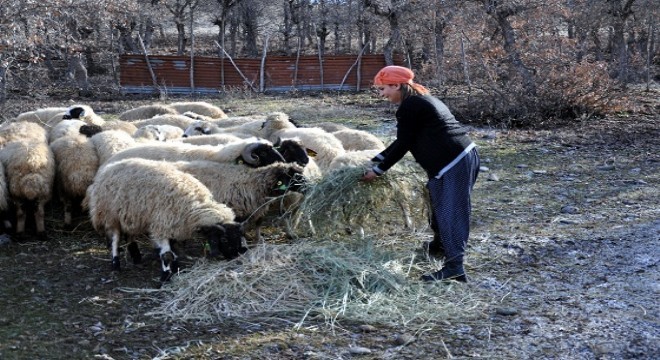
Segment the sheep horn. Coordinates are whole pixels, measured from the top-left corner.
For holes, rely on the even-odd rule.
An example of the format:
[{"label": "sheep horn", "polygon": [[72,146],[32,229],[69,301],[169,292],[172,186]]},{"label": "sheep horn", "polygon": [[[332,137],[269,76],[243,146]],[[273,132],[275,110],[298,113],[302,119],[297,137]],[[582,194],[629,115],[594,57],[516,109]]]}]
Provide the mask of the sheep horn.
[{"label": "sheep horn", "polygon": [[241,155],[241,156],[247,164],[254,166],[258,166],[259,164],[259,156],[254,153],[260,145],[263,145],[260,143],[254,143],[247,145],[244,149]]}]

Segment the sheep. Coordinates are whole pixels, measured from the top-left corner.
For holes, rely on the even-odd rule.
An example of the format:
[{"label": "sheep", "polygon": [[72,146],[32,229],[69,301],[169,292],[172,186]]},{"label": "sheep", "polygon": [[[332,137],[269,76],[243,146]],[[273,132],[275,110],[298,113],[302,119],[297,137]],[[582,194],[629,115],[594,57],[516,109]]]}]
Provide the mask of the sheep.
[{"label": "sheep", "polygon": [[72,210],[74,201],[80,202],[85,196],[87,188],[90,186],[99,167],[99,158],[93,142],[85,135],[78,133],[60,137],[50,144],[56,163],[56,187],[64,208],[64,224],[68,229],[72,224]]},{"label": "sheep", "polygon": [[343,125],[331,122],[320,122],[322,123],[317,123],[313,124],[313,127],[317,127],[322,129],[330,133],[346,129],[350,129],[349,128]]},{"label": "sheep", "polygon": [[205,161],[195,161],[187,162],[174,162],[177,169],[192,175],[210,189],[216,201],[226,204],[235,211],[237,221],[248,221],[255,226],[256,239],[262,240],[260,228],[263,218],[267,211],[269,199],[283,195],[288,191],[299,192],[305,183],[301,168],[298,164],[276,163],[256,168],[248,168],[234,164]]},{"label": "sheep", "polygon": [[76,135],[80,134],[80,128],[86,124],[83,120],[71,119],[69,120],[63,120],[53,127],[48,135],[49,143],[51,143],[60,138],[65,136],[72,135]]},{"label": "sheep", "polygon": [[143,126],[150,125],[170,125],[178,127],[185,130],[194,120],[186,116],[178,114],[167,114],[163,115],[159,115],[148,119],[137,120],[131,122],[138,128]]},{"label": "sheep", "polygon": [[375,149],[369,149],[371,150],[348,151],[341,155],[339,155],[333,159],[327,170],[328,173],[342,168],[349,167],[357,167],[370,168],[372,159],[382,151]]},{"label": "sheep", "polygon": [[276,162],[284,162],[282,156],[275,150],[270,142],[260,139],[252,138],[222,146],[194,145],[179,143],[159,143],[135,146],[127,149],[116,154],[109,159],[108,162],[116,161],[128,158],[140,158],[157,160],[178,161],[206,160],[220,162],[234,162],[254,167],[259,166],[264,166]]},{"label": "sheep", "polygon": [[145,105],[130,109],[123,112],[118,116],[120,120],[128,121],[132,121],[151,118],[155,116],[167,114],[178,114],[177,110],[167,105],[159,104],[152,104],[150,105]]},{"label": "sheep", "polygon": [[11,221],[9,220],[10,198],[9,192],[7,186],[7,180],[6,175],[4,170],[4,166],[0,166],[0,218],[2,219],[4,231],[10,231],[12,227]]},{"label": "sheep", "polygon": [[330,133],[340,140],[345,150],[350,151],[371,150],[373,149],[383,151],[385,148],[383,141],[376,136],[368,132],[362,130],[348,129],[341,130]]},{"label": "sheep", "polygon": [[99,161],[99,166],[104,164],[112,157],[116,154],[126,149],[136,146],[137,144],[136,140],[131,135],[119,130],[109,130],[98,133],[91,137],[91,141],[95,147]]},{"label": "sheep", "polygon": [[258,120],[240,121],[237,125],[229,126],[221,126],[221,122],[214,122],[202,120],[194,120],[189,126],[185,128],[184,137],[200,135],[220,134],[225,133],[230,133],[243,138],[254,136],[257,136],[263,124],[263,120]]},{"label": "sheep", "polygon": [[298,138],[305,147],[316,154],[314,159],[323,173],[326,170],[333,158],[344,153],[345,151],[340,141],[331,134],[319,128],[298,128],[295,124],[291,122],[286,114],[280,113],[275,113],[268,116],[267,120],[263,124],[258,135],[272,141],[276,142],[278,138],[285,139]]},{"label": "sheep", "polygon": [[170,125],[146,125],[139,128],[133,135],[134,138],[142,138],[159,141],[164,141],[181,138],[184,134],[184,130],[178,127]]},{"label": "sheep", "polygon": [[[236,222],[234,212],[226,205],[213,200],[213,195],[203,184],[192,176],[179,170],[171,163],[140,159],[128,159],[109,164],[98,172],[92,185],[88,188],[86,202],[89,207],[91,221],[95,230],[107,237],[111,244],[112,270],[120,270],[120,262],[118,250],[121,235],[132,236],[148,234],[153,244],[160,249],[161,269],[161,281],[167,281],[178,269],[177,256],[171,248],[169,239],[184,240],[192,239],[196,233],[201,233],[207,239],[212,251],[211,256],[221,253],[226,259],[232,259],[245,252],[242,224]],[[140,259],[133,249],[134,261]]]},{"label": "sheep", "polygon": [[4,167],[10,198],[16,209],[16,227],[15,232],[17,236],[24,236],[26,222],[25,205],[34,204],[34,212],[37,237],[43,240],[47,239],[44,217],[45,213],[45,204],[51,200],[55,174],[55,160],[53,154],[44,138],[42,134],[38,139],[27,138],[6,143],[0,150],[0,161]]},{"label": "sheep", "polygon": [[275,148],[282,156],[287,163],[295,163],[302,167],[303,167],[303,174],[308,181],[315,182],[321,179],[322,173],[320,169],[313,158],[312,159],[309,155],[315,156],[317,154],[305,148],[299,139],[293,138],[295,139],[288,139],[284,140],[278,139],[273,145]]},{"label": "sheep", "polygon": [[6,144],[15,141],[25,139],[31,139],[37,141],[48,142],[48,134],[45,128],[34,122],[11,122],[0,124],[0,147],[2,147]]},{"label": "sheep", "polygon": [[199,101],[197,102],[180,102],[170,103],[169,106],[175,109],[178,113],[182,114],[189,111],[201,115],[209,117],[215,119],[227,118],[227,116],[223,110],[218,107],[206,102]]},{"label": "sheep", "polygon": [[220,145],[224,145],[235,142],[241,141],[243,138],[237,136],[232,134],[226,134],[220,133],[218,134],[205,135],[201,136],[181,137],[180,139],[176,139],[176,141],[189,144],[200,145],[212,145],[216,146]]},{"label": "sheep", "polygon": [[73,119],[77,119],[89,124],[99,125],[99,126],[104,124],[105,120],[100,116],[95,113],[92,108],[87,105],[74,105],[69,107],[63,116],[55,116],[48,120],[46,124],[47,129],[51,129],[63,120]]},{"label": "sheep", "polygon": [[62,116],[69,109],[65,107],[47,107],[49,108],[44,108],[22,113],[17,116],[14,121],[23,122],[31,122],[40,124],[45,125],[49,120],[57,115]]},{"label": "sheep", "polygon": [[112,130],[120,130],[127,133],[127,134],[132,135],[136,132],[138,128],[135,124],[128,121],[118,120],[110,120],[105,122],[102,126],[103,131]]}]

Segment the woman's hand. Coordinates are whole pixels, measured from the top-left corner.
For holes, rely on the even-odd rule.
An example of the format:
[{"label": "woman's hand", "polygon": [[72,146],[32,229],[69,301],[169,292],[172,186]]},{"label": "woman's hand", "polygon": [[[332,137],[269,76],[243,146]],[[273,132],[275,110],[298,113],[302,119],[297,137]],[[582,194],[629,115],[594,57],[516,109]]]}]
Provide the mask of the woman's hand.
[{"label": "woman's hand", "polygon": [[378,177],[378,175],[372,170],[368,170],[363,176],[361,179],[361,181],[369,182],[372,181]]}]

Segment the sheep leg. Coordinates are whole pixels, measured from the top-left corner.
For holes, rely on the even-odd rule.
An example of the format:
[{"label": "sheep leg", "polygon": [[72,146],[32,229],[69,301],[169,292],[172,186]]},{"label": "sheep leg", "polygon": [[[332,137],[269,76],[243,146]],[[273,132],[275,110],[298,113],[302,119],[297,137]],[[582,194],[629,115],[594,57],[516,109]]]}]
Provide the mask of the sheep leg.
[{"label": "sheep leg", "polygon": [[71,228],[72,220],[72,212],[71,207],[72,209],[72,204],[70,200],[66,199],[62,199],[64,210],[63,208],[64,214],[64,225],[66,229],[70,229]]},{"label": "sheep leg", "polygon": [[21,202],[17,202],[16,205],[16,233],[17,235],[22,234],[25,232],[25,228],[26,216],[23,206],[24,204]]},{"label": "sheep leg", "polygon": [[128,250],[134,264],[140,264],[142,261],[142,256],[140,252],[139,248],[136,242],[135,241],[131,241],[128,245]]},{"label": "sheep leg", "polygon": [[111,266],[113,271],[120,271],[119,244],[120,238],[120,231],[115,230],[110,233],[109,238],[111,250],[112,258],[112,262]]},{"label": "sheep leg", "polygon": [[35,213],[35,220],[37,236],[38,236],[40,240],[47,240],[47,235],[45,229],[45,206],[43,201],[37,201]]},{"label": "sheep leg", "polygon": [[161,282],[165,282],[169,280],[175,272],[178,272],[179,266],[177,256],[173,251],[170,246],[169,240],[159,241],[160,255],[162,267],[161,276]]}]

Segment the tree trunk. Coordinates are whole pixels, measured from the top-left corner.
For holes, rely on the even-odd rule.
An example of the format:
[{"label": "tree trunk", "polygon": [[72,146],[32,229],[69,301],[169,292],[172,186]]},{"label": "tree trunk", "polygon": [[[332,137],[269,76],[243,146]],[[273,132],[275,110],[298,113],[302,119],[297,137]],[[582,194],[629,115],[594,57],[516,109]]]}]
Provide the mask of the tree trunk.
[{"label": "tree trunk", "polygon": [[493,11],[489,11],[497,22],[502,34],[504,42],[503,46],[513,70],[521,77],[524,89],[530,95],[536,95],[536,84],[532,73],[523,62],[519,52],[516,46],[516,36],[508,17],[517,13],[516,9],[508,8],[504,8]]}]

